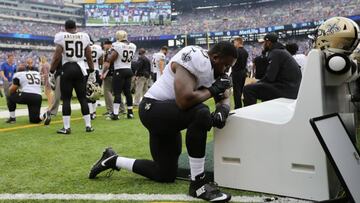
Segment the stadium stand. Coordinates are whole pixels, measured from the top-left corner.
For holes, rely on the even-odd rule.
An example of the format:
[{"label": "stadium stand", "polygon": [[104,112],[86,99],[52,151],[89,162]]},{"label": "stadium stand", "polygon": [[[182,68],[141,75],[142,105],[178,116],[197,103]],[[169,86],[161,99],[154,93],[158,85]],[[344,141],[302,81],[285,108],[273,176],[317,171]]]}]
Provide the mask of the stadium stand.
[{"label": "stadium stand", "polygon": [[[125,29],[133,36],[156,36],[166,34],[180,34],[210,31],[223,31],[247,28],[252,28],[290,24],[321,20],[327,19],[330,16],[352,16],[360,13],[360,5],[357,0],[321,0],[317,1],[309,0],[300,1],[286,0],[262,4],[232,7],[223,7],[206,9],[185,11],[180,11],[172,25],[153,26],[147,25],[135,25],[133,26],[123,25],[112,27],[81,27],[81,30],[92,34],[94,38],[107,37],[111,37],[116,30]],[[64,23],[58,19],[64,19],[73,16],[82,17],[81,15],[63,14],[59,17],[57,12],[51,11],[51,15],[46,15],[38,16],[35,22],[35,17],[28,17],[29,13],[24,10],[12,10],[12,7],[4,9],[0,2],[0,10],[2,13],[0,19],[7,15],[7,20],[2,20],[0,23],[1,32],[10,33],[17,33],[52,36],[57,32],[61,30],[61,26],[54,24],[54,20],[58,23]],[[19,19],[13,18],[19,12],[29,18]],[[82,12],[75,9],[74,13],[82,14]],[[333,9],[336,5],[337,9]],[[48,24],[44,25],[45,21]],[[53,17],[49,19],[49,16]]]}]

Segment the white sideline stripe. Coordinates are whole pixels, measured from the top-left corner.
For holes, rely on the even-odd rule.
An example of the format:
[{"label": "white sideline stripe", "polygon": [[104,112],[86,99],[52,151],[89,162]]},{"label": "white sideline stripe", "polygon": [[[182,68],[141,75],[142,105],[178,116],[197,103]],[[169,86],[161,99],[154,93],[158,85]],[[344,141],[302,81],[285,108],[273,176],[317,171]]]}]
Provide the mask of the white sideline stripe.
[{"label": "white sideline stripe", "polygon": [[[26,107],[21,109],[16,109],[16,113],[15,111],[16,117],[24,116],[27,116],[28,114],[28,110]],[[3,118],[7,118],[9,117],[9,113],[6,105],[5,107],[7,108],[2,109],[0,109],[0,119]],[[79,103],[73,103],[75,104],[71,104],[71,109],[73,110],[77,110],[81,108]],[[41,111],[39,112],[46,112],[48,107],[43,106],[42,108],[41,106]],[[101,106],[105,106],[105,104],[104,100],[100,100],[97,102],[101,104]],[[62,109],[62,105],[59,105],[58,110],[60,113]],[[1,105],[0,107],[2,107]],[[41,113],[40,115],[42,115]]]},{"label": "white sideline stripe", "polygon": [[[187,195],[183,194],[0,194],[0,200],[98,200],[102,201],[117,200],[122,200],[145,201],[162,201],[166,200],[175,201],[202,201],[199,199],[193,198]],[[233,202],[264,202],[266,198],[271,198],[265,196],[259,197],[261,196],[233,196],[231,200]],[[279,198],[274,202],[308,202],[306,201],[288,198]]]}]

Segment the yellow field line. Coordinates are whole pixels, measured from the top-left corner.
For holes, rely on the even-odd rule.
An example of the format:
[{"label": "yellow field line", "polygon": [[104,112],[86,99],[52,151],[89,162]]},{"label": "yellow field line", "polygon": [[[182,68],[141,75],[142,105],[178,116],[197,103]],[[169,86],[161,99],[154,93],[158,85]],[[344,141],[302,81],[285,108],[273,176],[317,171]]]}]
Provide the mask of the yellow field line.
[{"label": "yellow field line", "polygon": [[[5,132],[17,130],[22,129],[32,128],[34,127],[43,126],[43,123],[39,124],[31,124],[20,126],[12,127],[8,128],[0,129],[0,132]],[[57,120],[59,121],[52,121],[51,124],[58,124],[64,122],[61,120]],[[75,118],[71,119],[71,121],[75,121],[83,119],[82,117],[77,117],[79,118]],[[137,109],[133,109],[133,112],[137,112],[139,110]],[[100,116],[96,116],[98,117],[102,117],[104,115],[98,115]]]},{"label": "yellow field line", "polygon": [[[31,124],[20,126],[12,127],[8,128],[0,129],[0,132],[5,132],[17,130],[22,129],[32,128],[34,127],[43,126],[44,124],[42,123],[40,124]],[[64,122],[61,120],[57,120],[59,121],[54,121],[50,123],[52,124],[58,124]],[[70,120],[73,121],[84,119],[81,117],[77,117],[79,118],[74,118]]]}]

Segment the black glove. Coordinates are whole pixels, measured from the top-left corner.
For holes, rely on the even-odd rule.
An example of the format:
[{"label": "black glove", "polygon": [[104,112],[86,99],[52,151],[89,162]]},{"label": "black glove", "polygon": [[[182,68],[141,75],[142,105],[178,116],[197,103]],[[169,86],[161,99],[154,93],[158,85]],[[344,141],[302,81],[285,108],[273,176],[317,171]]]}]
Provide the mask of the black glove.
[{"label": "black glove", "polygon": [[208,88],[208,89],[213,97],[215,97],[220,94],[225,92],[225,90],[231,87],[231,82],[229,77],[225,74],[216,79],[216,80],[212,85],[212,86]]},{"label": "black glove", "polygon": [[221,105],[217,105],[215,111],[211,113],[212,122],[212,126],[221,129],[225,126],[226,120],[229,114],[230,108],[228,105],[222,104]]}]

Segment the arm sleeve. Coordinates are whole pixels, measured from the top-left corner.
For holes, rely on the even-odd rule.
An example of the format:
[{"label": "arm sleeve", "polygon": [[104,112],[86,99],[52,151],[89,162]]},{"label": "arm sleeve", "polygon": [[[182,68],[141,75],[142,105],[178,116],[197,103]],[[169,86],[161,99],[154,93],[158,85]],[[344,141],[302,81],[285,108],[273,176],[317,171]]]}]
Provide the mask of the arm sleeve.
[{"label": "arm sleeve", "polygon": [[4,71],[4,62],[0,67],[0,71]]}]

